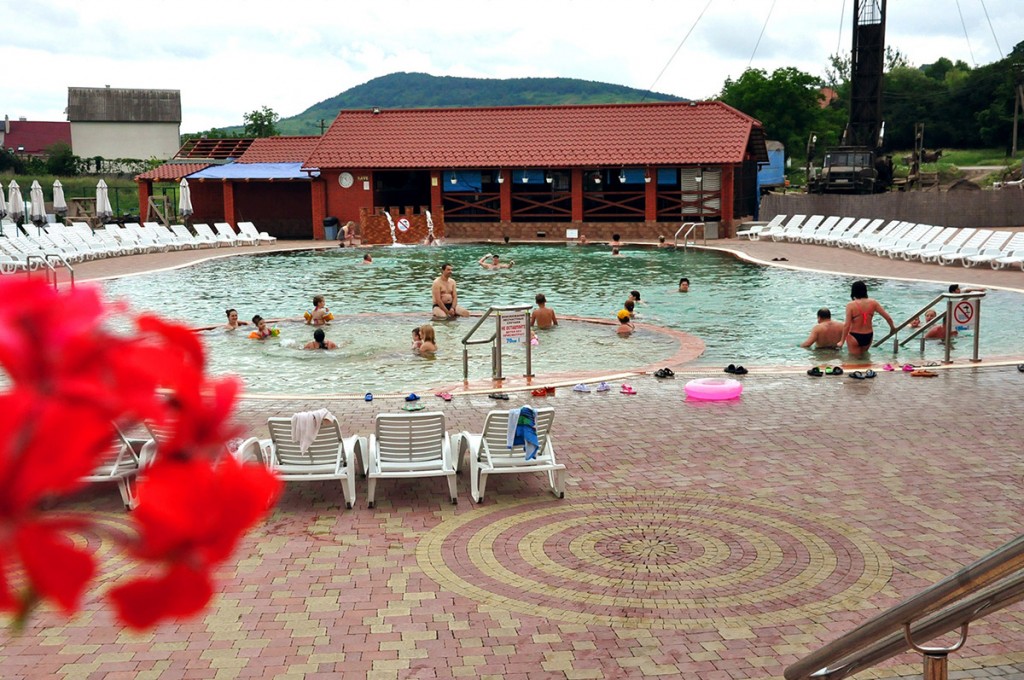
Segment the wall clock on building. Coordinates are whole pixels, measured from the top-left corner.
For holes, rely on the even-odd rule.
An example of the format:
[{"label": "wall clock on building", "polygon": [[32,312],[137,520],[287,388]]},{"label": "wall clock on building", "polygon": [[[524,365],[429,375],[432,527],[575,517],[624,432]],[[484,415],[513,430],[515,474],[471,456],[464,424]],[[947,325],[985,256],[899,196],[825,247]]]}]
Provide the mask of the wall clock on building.
[{"label": "wall clock on building", "polygon": [[342,172],[339,176],[339,183],[342,188],[348,188],[352,186],[354,182],[354,178],[352,174],[348,172]]}]

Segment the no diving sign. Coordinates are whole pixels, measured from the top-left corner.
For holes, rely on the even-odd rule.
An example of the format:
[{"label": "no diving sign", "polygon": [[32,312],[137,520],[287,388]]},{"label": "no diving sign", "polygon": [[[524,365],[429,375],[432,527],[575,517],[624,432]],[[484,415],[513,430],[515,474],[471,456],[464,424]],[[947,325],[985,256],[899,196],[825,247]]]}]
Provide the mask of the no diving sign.
[{"label": "no diving sign", "polygon": [[970,328],[976,328],[978,316],[977,310],[978,300],[974,299],[971,300],[961,300],[953,307],[952,314],[954,327],[958,330],[966,330]]}]

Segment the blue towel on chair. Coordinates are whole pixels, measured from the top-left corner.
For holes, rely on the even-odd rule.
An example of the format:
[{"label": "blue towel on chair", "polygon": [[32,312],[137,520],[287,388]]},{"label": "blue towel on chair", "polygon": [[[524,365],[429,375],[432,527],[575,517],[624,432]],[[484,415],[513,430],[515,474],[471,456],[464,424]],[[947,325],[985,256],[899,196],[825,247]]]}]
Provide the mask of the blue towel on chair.
[{"label": "blue towel on chair", "polygon": [[539,449],[539,444],[535,424],[535,413],[531,407],[524,406],[518,409],[510,409],[509,414],[509,433],[508,448],[511,449],[516,446],[522,445],[526,454],[525,460],[533,460],[536,456]]}]

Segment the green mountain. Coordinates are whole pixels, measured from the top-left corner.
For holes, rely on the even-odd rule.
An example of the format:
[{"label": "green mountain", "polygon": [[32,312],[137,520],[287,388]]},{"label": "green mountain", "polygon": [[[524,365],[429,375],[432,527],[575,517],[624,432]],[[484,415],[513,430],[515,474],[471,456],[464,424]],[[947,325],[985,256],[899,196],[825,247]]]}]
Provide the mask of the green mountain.
[{"label": "green mountain", "polygon": [[[402,72],[376,78],[314,105],[296,116],[281,119],[277,126],[283,135],[306,135],[321,134],[321,120],[325,129],[333,122],[339,110],[347,109],[388,108],[422,108],[633,103],[644,101],[686,101],[684,98],[617,85],[569,78],[524,78],[502,79],[467,78]],[[229,130],[241,132],[245,127],[240,126]]]}]

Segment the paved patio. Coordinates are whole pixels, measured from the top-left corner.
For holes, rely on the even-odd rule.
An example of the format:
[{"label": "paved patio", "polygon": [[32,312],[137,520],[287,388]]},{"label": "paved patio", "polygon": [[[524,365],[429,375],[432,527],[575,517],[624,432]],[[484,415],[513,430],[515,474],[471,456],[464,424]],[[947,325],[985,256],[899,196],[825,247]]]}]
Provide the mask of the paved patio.
[{"label": "paved patio", "polygon": [[[514,391],[510,402],[496,402],[481,394],[457,394],[451,403],[426,395],[427,409],[445,412],[449,431],[478,430],[488,409],[532,403],[555,405],[554,443],[569,472],[565,500],[553,499],[538,478],[493,478],[483,505],[472,504],[467,473],[459,479],[459,504],[449,505],[444,480],[382,481],[374,510],[367,509],[365,482],[357,483],[357,507],[345,511],[339,484],[290,484],[273,516],[246,539],[232,564],[222,570],[218,599],[205,616],[140,635],[118,631],[95,592],[72,622],[42,612],[19,637],[0,633],[0,678],[492,677],[497,678],[607,678],[661,676],[714,680],[779,677],[787,664],[1019,535],[1024,495],[1020,462],[1024,375],[1009,365],[939,370],[935,379],[883,372],[874,380],[754,372],[741,378],[746,391],[731,402],[688,402],[682,385],[697,374],[678,369],[675,379],[631,378],[638,395],[578,393],[563,388],[545,399]],[[973,625],[965,648],[951,657],[954,678],[1024,677],[1024,610],[1018,605]],[[253,434],[264,434],[266,417],[324,405],[338,416],[345,432],[370,433],[374,414],[401,409],[400,398],[304,400],[246,398],[238,415]],[[93,510],[114,526],[125,522],[115,488],[86,491],[75,507]],[[920,677],[920,658],[908,654],[858,677]],[[115,575],[124,565],[123,557],[99,539],[91,545]],[[170,266],[187,254],[154,255],[135,267]],[[805,265],[803,251],[751,252]],[[853,259],[843,258],[834,269],[867,275]],[[960,282],[995,285],[957,267]],[[940,281],[953,272],[932,266]]]}]

